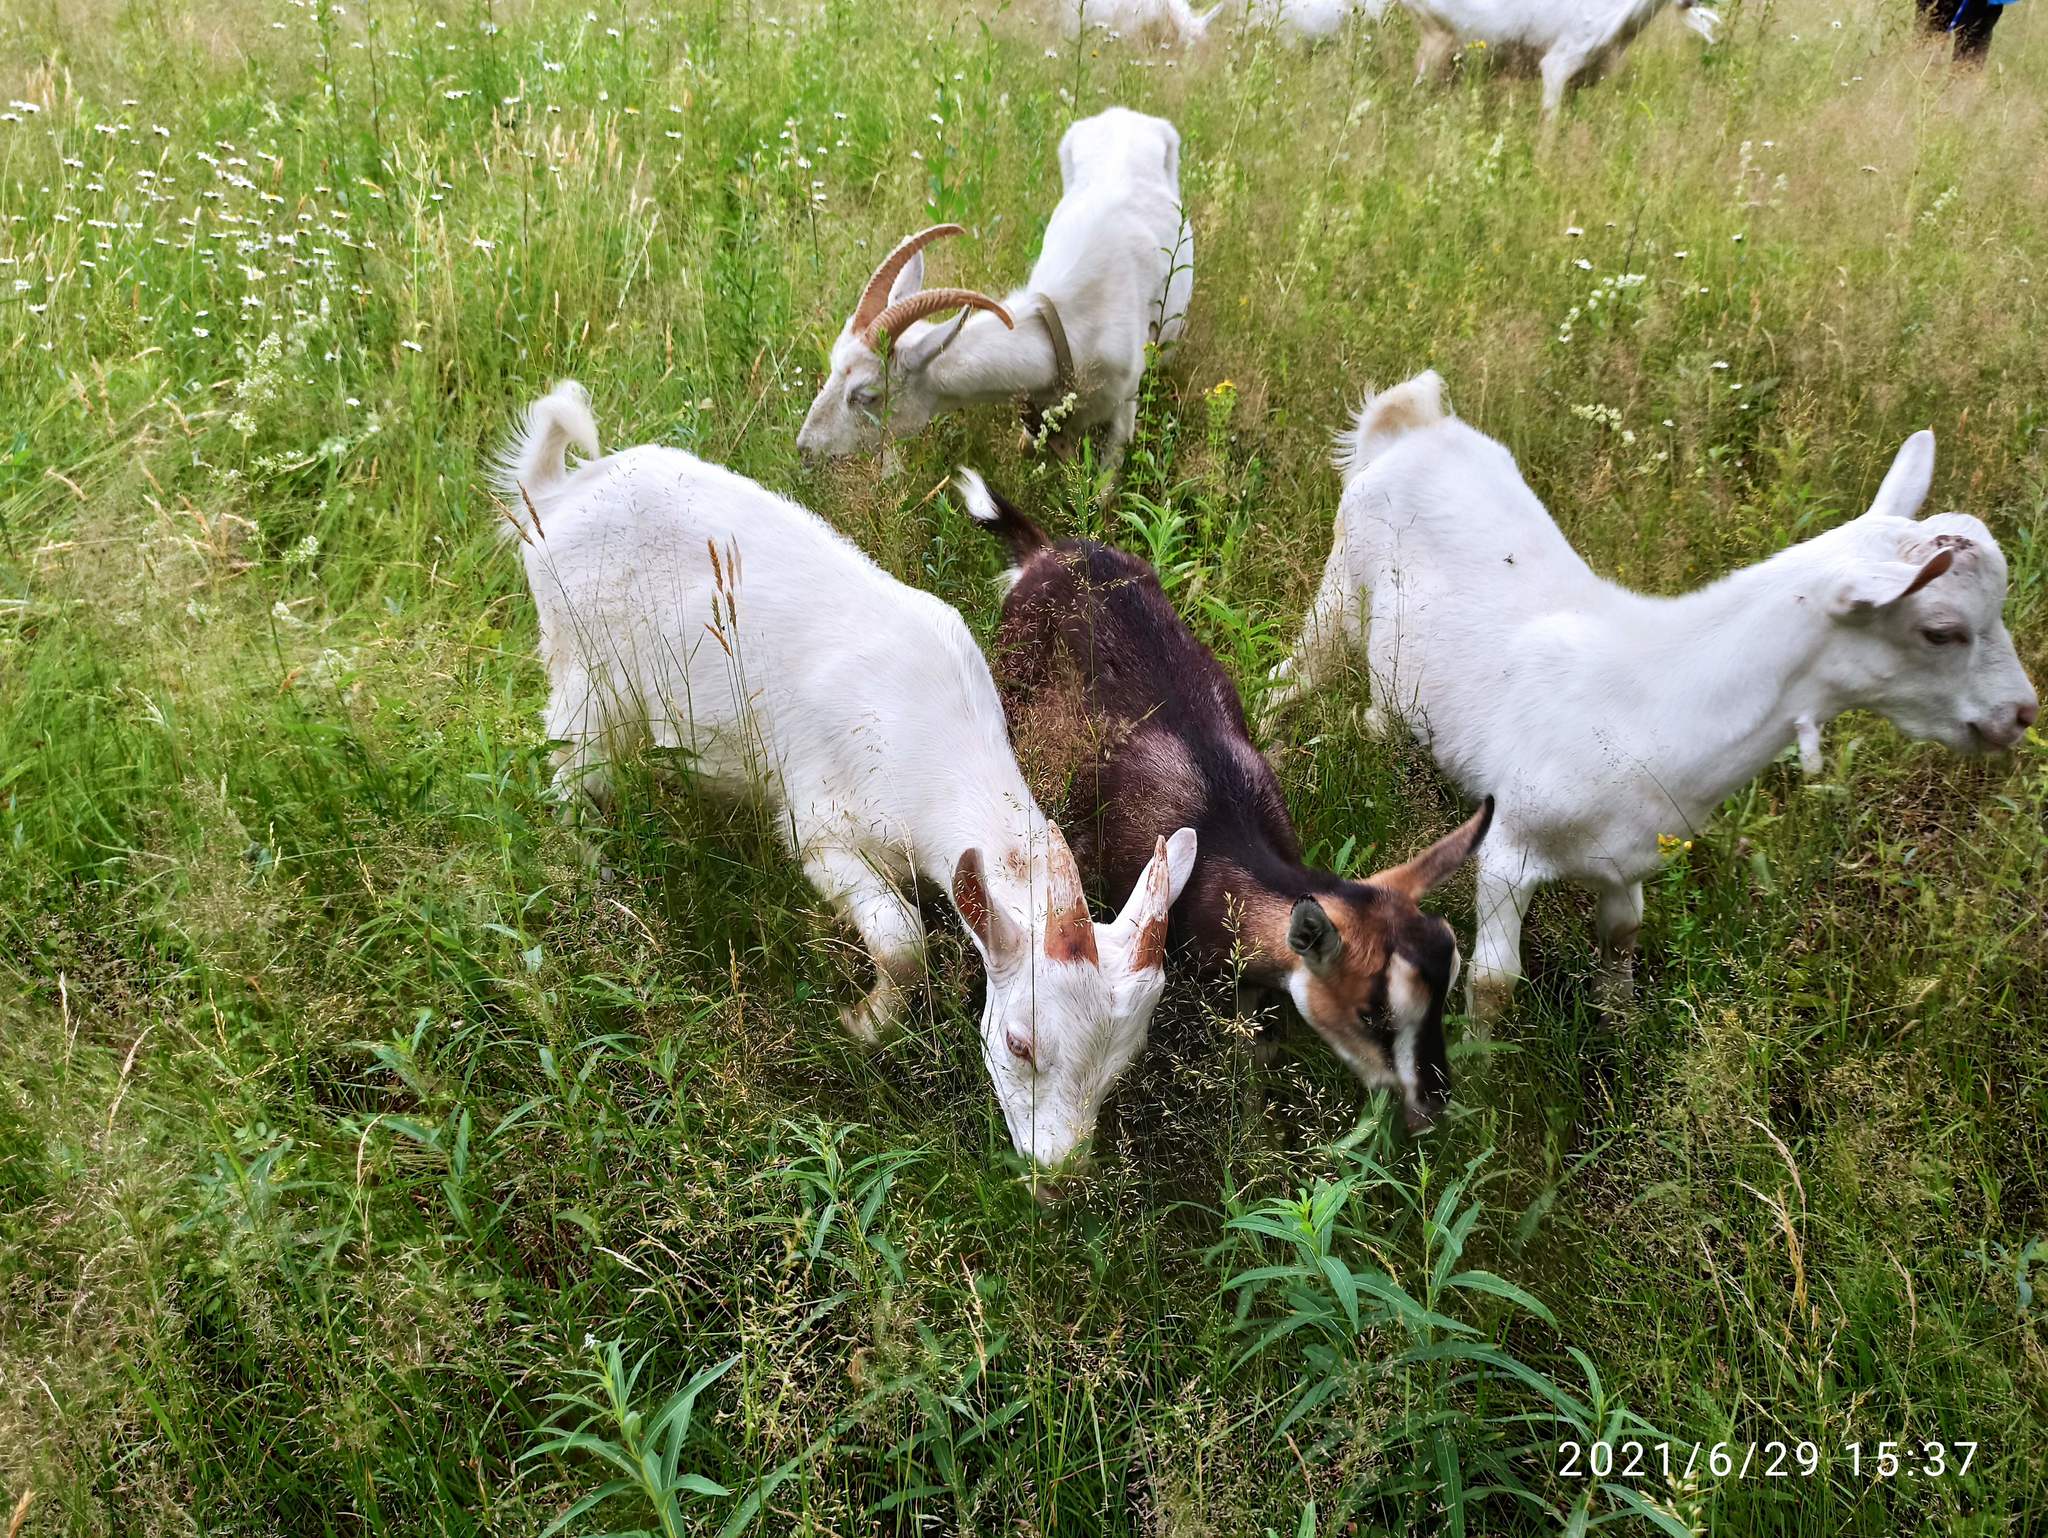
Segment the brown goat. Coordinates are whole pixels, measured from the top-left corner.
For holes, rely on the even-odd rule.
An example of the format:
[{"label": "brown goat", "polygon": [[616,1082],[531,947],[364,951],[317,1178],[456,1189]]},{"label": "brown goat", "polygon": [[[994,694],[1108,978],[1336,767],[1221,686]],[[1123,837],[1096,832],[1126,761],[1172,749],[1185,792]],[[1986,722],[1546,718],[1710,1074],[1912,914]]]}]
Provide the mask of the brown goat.
[{"label": "brown goat", "polygon": [[1168,939],[1207,973],[1232,976],[1255,992],[1280,992],[1367,1086],[1399,1089],[1411,1131],[1427,1127],[1450,1097],[1442,1009],[1462,962],[1451,928],[1416,902],[1473,855],[1492,821],[1491,797],[1466,823],[1409,861],[1357,882],[1307,866],[1271,766],[1250,740],[1240,696],[1224,668],[1182,623],[1148,563],[1093,540],[1052,541],[1028,517],[967,469],[957,478],[968,512],[1005,543],[1015,564],[996,647],[996,675],[1020,761],[1041,791],[1059,796],[1046,778],[1065,780],[1064,826],[1084,874],[1108,891],[1128,888],[1164,833],[1190,826],[1199,834],[1195,869],[1172,912]]}]

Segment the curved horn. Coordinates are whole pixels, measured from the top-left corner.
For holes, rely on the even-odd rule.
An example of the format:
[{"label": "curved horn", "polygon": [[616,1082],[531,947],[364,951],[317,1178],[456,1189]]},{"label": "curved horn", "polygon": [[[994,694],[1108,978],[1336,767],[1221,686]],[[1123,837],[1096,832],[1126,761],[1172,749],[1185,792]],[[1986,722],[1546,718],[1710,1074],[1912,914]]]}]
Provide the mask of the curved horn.
[{"label": "curved horn", "polygon": [[941,238],[965,234],[964,228],[956,224],[942,224],[927,228],[905,239],[885,257],[864,287],[853,315],[852,328],[857,335],[865,333],[873,321],[883,310],[892,285],[904,266],[926,245]]},{"label": "curved horn", "polygon": [[872,348],[881,332],[897,337],[910,323],[928,316],[962,307],[984,310],[997,316],[1007,328],[1015,330],[1015,323],[1007,310],[995,300],[975,291],[953,288],[922,291],[881,311],[859,334],[863,342]]}]

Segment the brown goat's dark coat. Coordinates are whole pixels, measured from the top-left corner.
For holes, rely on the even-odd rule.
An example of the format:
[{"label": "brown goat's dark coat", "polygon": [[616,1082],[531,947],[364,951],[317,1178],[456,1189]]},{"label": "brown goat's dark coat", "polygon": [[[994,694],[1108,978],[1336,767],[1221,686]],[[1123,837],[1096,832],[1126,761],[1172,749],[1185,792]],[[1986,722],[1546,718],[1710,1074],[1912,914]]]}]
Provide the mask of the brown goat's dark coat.
[{"label": "brown goat's dark coat", "polygon": [[[991,491],[996,516],[988,525],[1010,548],[1019,572],[1004,607],[994,669],[1024,773],[1065,830],[1085,874],[1100,891],[1125,891],[1143,870],[1159,836],[1189,825],[1199,836],[1195,870],[1171,916],[1170,938],[1203,972],[1290,994],[1315,1029],[1369,1082],[1388,1083],[1394,1071],[1396,1026],[1389,1007],[1389,975],[1398,960],[1427,994],[1414,1045],[1415,1089],[1409,1096],[1410,1121],[1425,1123],[1449,1095],[1441,1015],[1456,951],[1448,925],[1416,908],[1413,899],[1471,853],[1484,833],[1491,806],[1422,858],[1363,883],[1307,867],[1273,769],[1251,741],[1239,693],[1221,665],[1182,623],[1147,562],[1096,541],[1052,542],[1019,510]],[[1289,937],[1302,900],[1311,898],[1341,942],[1334,958],[1312,965]]]}]

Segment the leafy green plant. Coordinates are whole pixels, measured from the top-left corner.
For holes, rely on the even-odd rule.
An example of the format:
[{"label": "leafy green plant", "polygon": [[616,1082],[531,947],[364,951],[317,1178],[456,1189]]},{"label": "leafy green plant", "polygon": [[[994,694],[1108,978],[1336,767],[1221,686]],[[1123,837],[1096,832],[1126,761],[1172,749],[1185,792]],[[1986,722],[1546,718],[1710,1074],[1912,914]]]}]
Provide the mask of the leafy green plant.
[{"label": "leafy green plant", "polygon": [[655,1527],[617,1530],[612,1538],[644,1538],[657,1531],[664,1538],[680,1538],[696,1529],[685,1501],[731,1495],[727,1486],[684,1464],[698,1397],[739,1362],[737,1354],[702,1370],[649,1413],[635,1403],[641,1377],[656,1353],[652,1348],[628,1367],[619,1340],[593,1343],[596,1365],[572,1370],[583,1386],[547,1396],[558,1408],[555,1419],[565,1421],[583,1412],[576,1424],[557,1429],[548,1439],[522,1456],[521,1461],[585,1453],[618,1471],[615,1475],[576,1500],[545,1529],[542,1538],[561,1533],[606,1502],[635,1494],[653,1515]]},{"label": "leafy green plant", "polygon": [[[1490,1270],[1463,1263],[1479,1219],[1482,1155],[1436,1188],[1438,1172],[1418,1158],[1413,1180],[1401,1178],[1361,1145],[1369,1134],[1360,1130],[1330,1150],[1342,1171],[1287,1197],[1271,1197],[1227,1218],[1226,1231],[1281,1249],[1283,1258],[1235,1271],[1221,1286],[1239,1299],[1238,1328],[1253,1338],[1239,1352],[1239,1365],[1285,1348],[1306,1367],[1271,1435],[1275,1441],[1354,1391],[1394,1402],[1382,1437],[1386,1471],[1353,1500],[1404,1512],[1409,1532],[1426,1530],[1440,1509],[1443,1532],[1464,1535],[1490,1500],[1512,1499],[1586,1530],[1600,1495],[1679,1538],[1689,1530],[1622,1482],[1595,1480],[1571,1514],[1559,1509],[1531,1472],[1544,1450],[1565,1438],[1616,1440],[1651,1428],[1606,1397],[1591,1358],[1568,1346],[1590,1387],[1583,1398],[1499,1343],[1478,1318],[1488,1299],[1556,1327],[1551,1311],[1522,1286]],[[1413,1265],[1400,1268],[1387,1257],[1412,1253]],[[1540,1428],[1542,1441],[1519,1440]]]},{"label": "leafy green plant", "polygon": [[806,1262],[825,1265],[864,1287],[878,1281],[877,1260],[890,1279],[904,1281],[904,1256],[878,1219],[898,1176],[918,1159],[915,1150],[885,1150],[848,1161],[844,1147],[850,1137],[865,1130],[854,1123],[832,1127],[819,1120],[807,1126],[785,1120],[782,1131],[798,1140],[801,1151],[770,1163],[758,1178],[793,1189],[803,1204],[801,1252]]},{"label": "leafy green plant", "polygon": [[1118,502],[1117,515],[1122,524],[1138,538],[1140,551],[1156,571],[1163,588],[1171,594],[1201,568],[1199,558],[1184,553],[1187,545],[1190,519],[1175,504],[1171,496],[1157,502],[1135,492],[1127,492]]}]

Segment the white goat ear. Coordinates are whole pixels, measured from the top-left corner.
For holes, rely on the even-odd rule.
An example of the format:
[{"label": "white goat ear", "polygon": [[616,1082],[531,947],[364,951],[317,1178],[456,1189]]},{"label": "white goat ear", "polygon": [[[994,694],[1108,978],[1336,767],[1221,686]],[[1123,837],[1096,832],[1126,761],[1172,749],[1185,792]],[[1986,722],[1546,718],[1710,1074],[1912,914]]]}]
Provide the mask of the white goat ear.
[{"label": "white goat ear", "polygon": [[983,948],[985,959],[993,962],[1014,957],[1021,953],[1025,939],[1022,929],[991,897],[986,884],[981,850],[971,847],[961,855],[952,879],[951,893],[955,907],[967,927]]},{"label": "white goat ear", "polygon": [[887,302],[892,305],[923,290],[924,262],[923,252],[919,251],[908,260],[898,273],[891,287]]},{"label": "white goat ear", "polygon": [[1899,561],[1872,561],[1846,578],[1834,599],[1833,612],[1839,617],[1864,615],[1898,602],[1912,595],[1949,570],[1955,558],[1955,549],[1943,547],[1921,562]]},{"label": "white goat ear", "polygon": [[1865,516],[1914,518],[1930,492],[1935,462],[1935,436],[1930,430],[1922,430],[1912,435],[1899,450]]},{"label": "white goat ear", "polygon": [[1169,838],[1158,838],[1153,856],[1139,878],[1113,929],[1129,936],[1131,969],[1134,973],[1163,968],[1169,913],[1189,880],[1197,853],[1197,836],[1193,828],[1181,828]]}]

